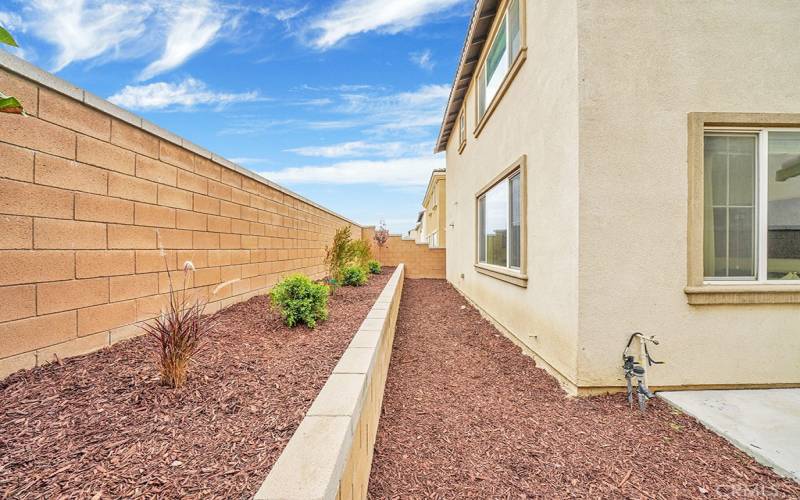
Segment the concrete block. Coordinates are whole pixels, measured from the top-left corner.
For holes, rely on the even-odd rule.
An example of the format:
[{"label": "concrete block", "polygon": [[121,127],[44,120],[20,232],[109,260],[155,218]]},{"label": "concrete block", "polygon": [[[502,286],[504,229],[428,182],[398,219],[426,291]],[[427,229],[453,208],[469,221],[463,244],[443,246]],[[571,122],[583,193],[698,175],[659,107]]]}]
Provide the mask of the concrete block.
[{"label": "concrete block", "polygon": [[365,374],[369,373],[374,361],[376,353],[376,349],[366,348],[347,348],[332,372],[335,374]]},{"label": "concrete block", "polygon": [[334,373],[328,379],[307,413],[307,416],[340,416],[351,417],[355,425],[366,395],[367,379],[366,374],[340,374]]},{"label": "concrete block", "polygon": [[337,416],[309,416],[304,418],[281,455],[273,467],[268,477],[254,497],[255,500],[298,500],[331,499],[336,498],[340,476],[346,465],[347,456],[352,440],[350,418]]},{"label": "concrete block", "polygon": [[30,352],[0,359],[0,380],[20,370],[34,368],[37,362],[36,352]]},{"label": "concrete block", "polygon": [[360,330],[375,331],[381,331],[384,327],[385,321],[385,317],[379,318],[378,319],[374,318],[369,318],[364,320],[360,327]]},{"label": "concrete block", "polygon": [[381,340],[381,332],[379,331],[359,330],[352,339],[348,347],[351,348],[362,348],[377,349]]}]

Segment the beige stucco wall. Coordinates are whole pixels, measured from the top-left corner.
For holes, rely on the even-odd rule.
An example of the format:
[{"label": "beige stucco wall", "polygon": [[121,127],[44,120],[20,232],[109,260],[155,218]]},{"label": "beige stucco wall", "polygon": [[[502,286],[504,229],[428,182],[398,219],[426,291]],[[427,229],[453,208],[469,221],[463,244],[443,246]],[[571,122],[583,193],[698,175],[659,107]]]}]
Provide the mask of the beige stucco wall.
[{"label": "beige stucco wall", "polygon": [[423,229],[422,240],[432,245],[432,236],[435,232],[437,236],[436,248],[446,248],[447,233],[446,216],[446,208],[447,204],[446,191],[446,178],[443,174],[435,173],[431,180],[432,185],[428,194],[423,202],[424,215],[423,216]]},{"label": "beige stucco wall", "polygon": [[[656,387],[800,385],[800,338],[797,327],[799,305],[689,305],[684,290],[687,283],[687,113],[700,111],[800,113],[800,51],[795,49],[800,3],[790,0],[754,2],[704,1],[527,0],[527,58],[477,140],[470,133],[463,153],[459,153],[455,132],[447,146],[448,210],[447,278],[488,315],[566,379],[568,390],[586,393],[624,385],[620,367],[621,350],[633,330],[656,335],[662,342],[653,354],[668,363],[648,369],[650,384]],[[475,272],[475,193],[523,153],[528,158],[527,233],[528,287],[521,288]],[[466,97],[468,131],[475,128],[474,87]]]},{"label": "beige stucco wall", "polygon": [[620,385],[619,355],[629,333],[635,330],[657,335],[663,342],[654,352],[668,364],[649,369],[652,385],[800,384],[800,305],[771,305],[689,306],[683,288],[687,282],[687,113],[695,111],[753,112],[800,112],[800,52],[797,48],[797,27],[800,23],[800,3],[793,0],[762,0],[757,2],[664,0],[647,2],[589,0],[579,2],[578,31],[580,35],[580,309],[578,383],[585,386]]},{"label": "beige stucco wall", "polygon": [[[475,89],[471,88],[466,98],[468,139],[463,152],[458,152],[458,133],[453,134],[447,148],[447,278],[461,292],[564,376],[572,380],[576,378],[578,286],[578,115],[576,6],[574,2],[532,0],[527,2],[527,59],[477,139],[472,134],[476,124]],[[503,170],[522,155],[527,155],[528,287],[522,288],[475,271],[475,194]]]}]

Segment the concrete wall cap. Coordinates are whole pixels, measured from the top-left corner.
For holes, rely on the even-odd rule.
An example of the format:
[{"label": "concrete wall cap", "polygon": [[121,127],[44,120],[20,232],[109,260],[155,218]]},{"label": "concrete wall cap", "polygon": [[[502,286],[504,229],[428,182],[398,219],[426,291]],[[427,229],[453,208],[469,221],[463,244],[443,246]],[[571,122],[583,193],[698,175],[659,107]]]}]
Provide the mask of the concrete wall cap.
[{"label": "concrete wall cap", "polygon": [[142,122],[142,128],[152,134],[157,136],[161,139],[165,140],[174,144],[178,146],[182,146],[182,138],[176,134],[173,133],[147,120],[143,119]]},{"label": "concrete wall cap", "polygon": [[307,412],[306,416],[344,416],[350,418],[354,429],[357,423],[356,416],[360,415],[367,387],[367,379],[366,374],[334,373],[329,378]]},{"label": "concrete wall cap", "polygon": [[278,458],[269,475],[253,498],[257,500],[295,500],[330,499],[335,498],[341,474],[346,464],[347,453],[352,444],[352,437],[350,418],[337,416],[306,416],[299,425],[287,446]]},{"label": "concrete wall cap", "polygon": [[382,317],[377,319],[375,318],[368,318],[364,320],[360,327],[360,330],[376,331],[380,331],[384,328],[386,317],[385,315]]},{"label": "concrete wall cap", "polygon": [[348,348],[369,348],[376,349],[380,343],[382,332],[378,331],[369,331],[359,330],[349,344]]},{"label": "concrete wall cap", "polygon": [[186,139],[182,139],[182,147],[188,150],[193,152],[198,155],[208,159],[212,159],[214,153]]},{"label": "concrete wall cap", "polygon": [[377,350],[373,348],[354,348],[346,349],[333,371],[334,374],[368,374],[372,368]]},{"label": "concrete wall cap", "polygon": [[51,89],[80,101],[84,101],[84,91],[78,87],[39,68],[32,64],[5,51],[0,51],[0,65],[8,70]]},{"label": "concrete wall cap", "polygon": [[142,118],[88,91],[84,91],[84,98],[83,100],[86,105],[101,111],[113,117],[137,127],[141,128],[143,120]]}]

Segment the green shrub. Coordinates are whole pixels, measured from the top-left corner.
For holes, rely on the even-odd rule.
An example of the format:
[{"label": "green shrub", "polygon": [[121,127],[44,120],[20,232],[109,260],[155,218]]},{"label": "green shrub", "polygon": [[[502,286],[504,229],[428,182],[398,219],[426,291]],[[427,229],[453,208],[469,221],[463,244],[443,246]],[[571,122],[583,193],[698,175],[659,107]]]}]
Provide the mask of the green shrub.
[{"label": "green shrub", "polygon": [[349,264],[358,266],[365,270],[365,272],[369,270],[368,262],[372,259],[371,246],[367,241],[359,239],[357,240],[352,240],[349,245],[349,255],[350,259]]},{"label": "green shrub", "polygon": [[342,272],[343,276],[343,284],[347,286],[359,286],[364,285],[367,281],[367,272],[361,267],[356,265],[352,265],[344,268]]},{"label": "green shrub", "polygon": [[328,316],[328,310],[327,306],[329,294],[329,287],[323,284],[314,283],[310,278],[301,274],[297,274],[288,277],[279,282],[270,292],[272,304],[279,309],[286,325],[292,327],[300,323],[304,323],[313,329],[318,321],[326,320]]},{"label": "green shrub", "polygon": [[381,274],[382,270],[381,269],[381,264],[376,260],[373,259],[368,261],[369,272],[373,274]]}]

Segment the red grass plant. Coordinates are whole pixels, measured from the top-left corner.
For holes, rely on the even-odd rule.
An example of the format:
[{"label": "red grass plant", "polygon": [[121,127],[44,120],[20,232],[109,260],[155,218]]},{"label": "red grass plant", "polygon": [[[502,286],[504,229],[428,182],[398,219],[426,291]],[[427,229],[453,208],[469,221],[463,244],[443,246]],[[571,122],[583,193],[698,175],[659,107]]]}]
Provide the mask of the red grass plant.
[{"label": "red grass plant", "polygon": [[192,358],[204,347],[207,336],[214,326],[215,321],[212,317],[202,315],[208,300],[187,295],[187,284],[195,267],[188,261],[184,268],[184,287],[176,291],[170,275],[169,280],[170,291],[168,303],[159,317],[142,327],[147,335],[154,339],[158,350],[162,384],[175,389],[183,386],[187,378],[188,366]]}]

